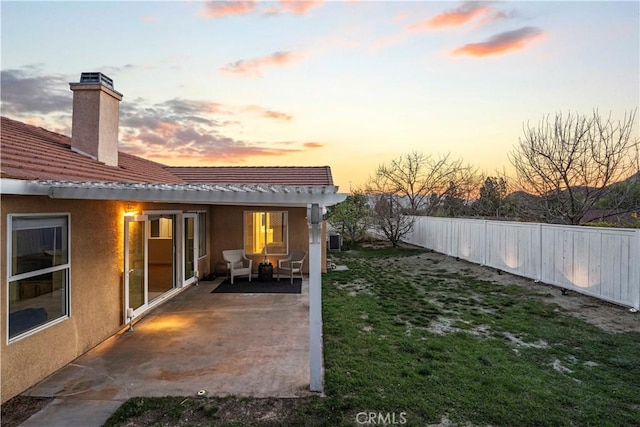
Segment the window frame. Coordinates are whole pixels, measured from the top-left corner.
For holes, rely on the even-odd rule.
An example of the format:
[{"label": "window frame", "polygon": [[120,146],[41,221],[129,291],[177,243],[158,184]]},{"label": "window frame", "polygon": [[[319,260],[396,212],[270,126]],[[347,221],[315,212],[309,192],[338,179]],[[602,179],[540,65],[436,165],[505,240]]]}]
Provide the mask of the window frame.
[{"label": "window frame", "polygon": [[[173,218],[171,218],[172,223],[170,227],[166,230],[167,225],[163,224],[161,220],[168,220],[169,218],[160,217],[156,218],[148,219],[148,229],[147,231],[149,240],[150,239],[158,240],[163,239],[173,239],[174,237],[176,225],[175,224],[176,219],[176,215],[172,214]],[[158,236],[153,236],[153,222],[158,220]],[[163,230],[164,231],[168,231],[168,235],[163,234]]]},{"label": "window frame", "polygon": [[[282,222],[286,225],[286,229],[284,241],[285,245],[284,252],[273,253],[267,252],[264,250],[260,252],[246,252],[247,255],[263,255],[265,256],[270,255],[275,256],[288,255],[289,251],[289,210],[245,210],[243,213],[243,247],[246,251],[247,246],[247,214],[266,214],[279,213],[283,214],[284,221]],[[265,242],[265,250],[268,246]]]},{"label": "window frame", "polygon": [[[7,215],[7,235],[6,243],[7,247],[6,270],[6,314],[5,319],[6,323],[6,343],[10,344],[37,333],[71,317],[71,214],[67,212],[59,213],[15,213]],[[17,274],[13,274],[13,231],[14,219],[23,218],[56,218],[64,218],[66,222],[67,254],[66,263],[50,267]],[[65,280],[63,285],[65,286],[65,297],[64,302],[66,314],[38,326],[19,333],[10,338],[10,299],[11,283],[13,282],[60,271],[65,272]]]},{"label": "window frame", "polygon": [[[198,227],[198,258],[200,259],[204,258],[208,255],[207,246],[207,230],[208,228],[206,223],[208,218],[208,211],[196,211],[197,215]],[[201,243],[200,238],[204,238],[204,248],[200,245]],[[204,215],[204,221],[201,220]],[[201,250],[204,249],[204,251]]]}]

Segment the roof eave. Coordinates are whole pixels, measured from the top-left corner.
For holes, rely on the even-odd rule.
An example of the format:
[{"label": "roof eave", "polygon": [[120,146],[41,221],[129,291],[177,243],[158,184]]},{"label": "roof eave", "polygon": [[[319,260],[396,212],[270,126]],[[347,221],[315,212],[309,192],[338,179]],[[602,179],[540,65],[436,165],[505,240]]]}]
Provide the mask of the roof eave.
[{"label": "roof eave", "polygon": [[231,185],[225,186],[215,185],[207,186],[163,184],[136,184],[132,185],[119,183],[85,183],[26,181],[2,178],[1,183],[1,194],[36,195],[46,195],[52,198],[61,199],[108,200],[142,201],[205,204],[236,205],[285,206],[305,206],[312,204],[327,206],[334,205],[346,199],[346,194],[337,193],[337,186],[271,186],[267,188],[242,185]]},{"label": "roof eave", "polygon": [[37,181],[33,181],[9,178],[0,178],[0,194],[5,195],[49,195],[49,187]]}]

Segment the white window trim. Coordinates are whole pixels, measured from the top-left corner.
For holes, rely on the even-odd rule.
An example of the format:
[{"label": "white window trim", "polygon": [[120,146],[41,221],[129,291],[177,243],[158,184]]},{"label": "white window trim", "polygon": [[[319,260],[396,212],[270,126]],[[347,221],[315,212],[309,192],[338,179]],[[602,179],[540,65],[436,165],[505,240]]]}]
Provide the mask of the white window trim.
[{"label": "white window trim", "polygon": [[[175,215],[172,233],[178,232],[177,224],[178,218],[182,213],[184,211],[178,210],[143,210],[141,214],[149,216],[160,215]],[[158,239],[171,239],[175,241],[176,237],[177,236],[173,236],[169,238],[161,237],[151,237],[151,231],[150,226],[151,220],[149,217],[146,222],[147,232],[147,236],[149,240]]]},{"label": "white window trim", "polygon": [[[175,230],[175,224],[172,224],[171,232],[171,236],[170,237],[162,236],[153,236],[152,233],[152,227],[151,223],[154,221],[158,220],[158,221],[164,218],[159,218],[155,219],[156,218],[148,220],[147,219],[148,226],[147,224],[148,231],[147,229],[148,239],[151,240],[171,240],[174,238],[173,234]],[[161,223],[159,222],[159,231],[163,230],[162,229]]]},{"label": "white window trim", "polygon": [[[198,236],[198,260],[202,260],[208,256],[208,252],[207,237],[206,233],[209,227],[205,224],[204,230],[205,234],[205,252],[204,254],[200,253],[199,240],[199,235]],[[206,219],[205,223],[206,221],[207,223],[209,219],[209,215],[208,211],[202,210],[198,210],[200,211],[195,211],[193,212],[197,214],[198,226],[198,235],[201,231],[202,230],[200,222],[200,214],[204,214]]]},{"label": "white window trim", "polygon": [[[67,212],[55,213],[33,213],[7,214],[7,235],[6,243],[7,247],[6,270],[6,312],[5,323],[6,327],[5,334],[5,342],[8,345],[33,335],[52,326],[62,322],[71,317],[71,214]],[[67,263],[60,265],[36,271],[38,271],[37,275],[63,270],[67,270],[66,279],[66,315],[19,334],[11,338],[9,337],[10,291],[10,282],[19,280],[36,275],[32,272],[16,274],[12,276],[12,267],[13,219],[24,217],[56,217],[66,217],[67,223]]]}]

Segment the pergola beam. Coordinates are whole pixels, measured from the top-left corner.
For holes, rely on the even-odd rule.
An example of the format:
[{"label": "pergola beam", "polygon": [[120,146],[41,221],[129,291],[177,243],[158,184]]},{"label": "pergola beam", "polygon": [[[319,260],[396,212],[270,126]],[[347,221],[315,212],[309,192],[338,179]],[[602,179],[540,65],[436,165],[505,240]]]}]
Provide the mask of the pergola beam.
[{"label": "pergola beam", "polygon": [[146,201],[163,202],[237,205],[302,206],[313,204],[328,206],[341,202],[346,196],[337,193],[337,186],[294,186],[247,184],[174,184],[142,183],[86,182],[46,181],[30,181],[7,179],[1,179],[2,194],[47,195],[52,198],[67,199]]},{"label": "pergola beam", "polygon": [[322,321],[322,284],[321,269],[322,265],[321,218],[322,207],[317,204],[310,204],[307,215],[309,230],[309,343],[310,390],[316,392],[323,392],[323,347],[322,332],[323,328]]}]

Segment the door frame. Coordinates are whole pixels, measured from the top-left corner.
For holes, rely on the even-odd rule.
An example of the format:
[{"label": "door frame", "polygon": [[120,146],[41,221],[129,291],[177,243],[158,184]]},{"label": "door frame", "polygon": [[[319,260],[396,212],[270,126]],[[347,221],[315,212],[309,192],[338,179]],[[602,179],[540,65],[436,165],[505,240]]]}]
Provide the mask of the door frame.
[{"label": "door frame", "polygon": [[[198,246],[199,228],[198,217],[198,213],[194,212],[186,212],[181,214],[181,226],[182,230],[181,235],[182,240],[181,243],[181,288],[197,282],[199,273],[198,270],[199,255]],[[188,218],[193,219],[193,255],[194,269],[193,276],[189,278],[186,278],[186,264],[185,260],[187,252],[186,243],[187,230],[185,226],[185,220]]]},{"label": "door frame", "polygon": [[130,242],[129,241],[129,225],[134,222],[140,223],[142,228],[144,249],[143,272],[143,283],[144,301],[142,305],[133,311],[133,318],[146,310],[148,305],[148,247],[147,224],[148,219],[147,215],[138,215],[134,216],[124,216],[124,275],[123,279],[124,285],[124,308],[123,313],[124,323],[127,323],[127,313],[129,306],[129,276],[131,272],[130,266],[129,251]]},{"label": "door frame", "polygon": [[[188,212],[168,209],[170,210],[143,210],[142,215],[125,215],[124,220],[124,270],[123,274],[124,294],[124,311],[123,315],[124,323],[128,323],[127,312],[129,305],[129,252],[128,227],[131,222],[138,222],[142,223],[144,243],[144,303],[138,308],[134,310],[133,317],[136,317],[150,308],[156,305],[156,303],[164,299],[164,295],[169,295],[198,281],[199,249],[198,245],[199,217],[198,212]],[[150,218],[158,215],[174,215],[172,257],[173,267],[173,288],[160,297],[155,299],[150,303],[149,298],[148,267],[149,259],[148,247],[150,236]],[[194,276],[185,281],[185,241],[186,231],[184,222],[185,218],[192,218],[194,222]]]},{"label": "door frame", "polygon": [[[172,255],[171,253],[173,268],[172,276],[173,284],[172,289],[164,293],[163,295],[174,291],[182,287],[182,278],[180,272],[182,269],[181,265],[182,261],[178,255],[181,254],[182,250],[181,246],[182,244],[180,236],[182,235],[182,223],[181,219],[182,211],[173,209],[158,209],[156,210],[143,210],[143,214],[147,216],[147,242],[151,237],[151,217],[166,215],[170,215],[174,216],[172,234]],[[156,299],[160,300],[164,298],[156,298]]]}]

